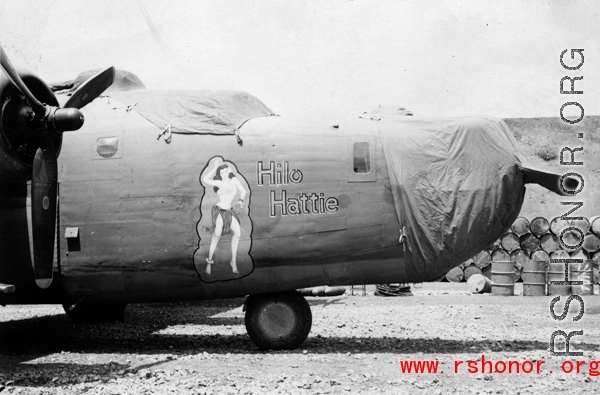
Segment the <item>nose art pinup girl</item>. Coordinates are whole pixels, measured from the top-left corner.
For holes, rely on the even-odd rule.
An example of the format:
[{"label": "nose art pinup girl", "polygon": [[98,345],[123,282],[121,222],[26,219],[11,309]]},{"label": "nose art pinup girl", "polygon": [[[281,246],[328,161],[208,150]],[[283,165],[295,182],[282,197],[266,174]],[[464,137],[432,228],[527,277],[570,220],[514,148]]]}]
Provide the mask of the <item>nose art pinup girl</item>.
[{"label": "nose art pinup girl", "polygon": [[[235,205],[239,205],[243,210],[246,192],[241,184],[227,164],[223,164],[219,165],[219,161],[215,161],[213,169],[208,172],[202,179],[204,185],[213,186],[219,200],[212,208],[212,227],[204,229],[213,234],[209,250],[209,254],[206,259],[207,265],[205,271],[207,275],[211,275],[211,265],[214,263],[213,256],[221,236],[224,235],[232,235],[231,246],[232,257],[230,263],[233,273],[239,273],[236,260],[238,247],[241,233],[240,221],[238,215],[233,209]],[[240,196],[239,200],[234,204],[235,198],[239,191]]]}]

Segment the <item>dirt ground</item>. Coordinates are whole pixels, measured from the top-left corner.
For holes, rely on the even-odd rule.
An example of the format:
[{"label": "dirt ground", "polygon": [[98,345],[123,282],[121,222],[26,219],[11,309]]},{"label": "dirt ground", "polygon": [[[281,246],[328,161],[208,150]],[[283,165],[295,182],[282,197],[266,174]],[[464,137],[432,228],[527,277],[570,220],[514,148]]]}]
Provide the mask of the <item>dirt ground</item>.
[{"label": "dirt ground", "polygon": [[[8,306],[0,309],[0,393],[15,394],[378,394],[479,394],[600,393],[600,295],[582,296],[584,307],[581,319],[573,321],[580,314],[578,301],[574,299],[564,320],[555,320],[550,313],[551,297],[470,295],[464,283],[428,283],[412,287],[413,296],[381,297],[373,295],[373,287],[369,287],[367,296],[344,295],[330,298],[308,298],[313,314],[313,327],[308,339],[299,349],[293,351],[263,352],[258,350],[246,335],[242,309],[243,299],[171,304],[129,305],[126,323],[75,324],[66,317],[59,306]],[[556,330],[584,332],[571,338],[570,351],[581,351],[584,355],[574,357],[552,356],[549,350],[551,337]],[[439,361],[438,373],[402,373],[401,365],[411,361]],[[567,297],[562,296],[554,307],[555,315],[561,316]],[[564,337],[557,336],[555,351],[565,351]],[[518,283],[514,293],[522,292]]]}]

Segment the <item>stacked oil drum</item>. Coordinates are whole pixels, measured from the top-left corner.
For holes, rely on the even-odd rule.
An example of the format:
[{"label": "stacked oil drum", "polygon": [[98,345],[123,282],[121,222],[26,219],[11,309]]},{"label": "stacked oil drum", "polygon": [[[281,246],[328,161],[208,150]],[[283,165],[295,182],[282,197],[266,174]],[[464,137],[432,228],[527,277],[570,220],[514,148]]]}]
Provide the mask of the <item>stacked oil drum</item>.
[{"label": "stacked oil drum", "polygon": [[[590,277],[591,284],[599,283],[600,241],[600,215],[595,217],[569,221],[556,217],[551,220],[541,217],[530,220],[521,216],[512,224],[511,229],[486,249],[460,265],[450,270],[444,277],[451,282],[469,281],[474,276],[470,283],[477,284],[474,289],[478,291],[483,287],[491,288],[489,282],[481,277],[492,280],[492,272],[496,272],[496,280],[492,284],[501,282],[499,273],[510,274],[510,282],[524,281],[524,294],[527,290],[526,286],[539,283],[543,271],[545,280],[560,281],[565,279],[565,263],[553,263],[549,261],[568,258],[581,259],[581,264],[571,264],[568,275],[572,281],[582,272]],[[563,294],[565,290],[548,286],[544,291],[553,294]],[[506,293],[511,293],[507,288]]]}]

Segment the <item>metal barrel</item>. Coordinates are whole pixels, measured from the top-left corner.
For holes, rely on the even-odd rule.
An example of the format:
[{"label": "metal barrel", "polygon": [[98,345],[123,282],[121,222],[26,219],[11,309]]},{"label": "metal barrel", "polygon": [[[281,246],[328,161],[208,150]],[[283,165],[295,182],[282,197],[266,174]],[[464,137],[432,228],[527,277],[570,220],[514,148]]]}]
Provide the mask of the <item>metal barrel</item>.
[{"label": "metal barrel", "polygon": [[467,287],[471,293],[475,294],[480,293],[491,293],[491,281],[482,274],[472,274],[467,281]]},{"label": "metal barrel", "polygon": [[460,282],[464,279],[464,275],[463,268],[460,266],[456,266],[450,270],[446,273],[445,278],[450,282],[456,283]]},{"label": "metal barrel", "polygon": [[530,225],[530,229],[532,233],[539,237],[540,237],[548,232],[550,228],[550,224],[549,222],[546,218],[542,217],[536,217],[531,221]]},{"label": "metal barrel", "polygon": [[564,282],[568,276],[565,279],[565,264],[551,261],[548,265],[548,269],[547,280],[548,287],[547,289],[548,295],[570,295],[571,291],[571,285],[556,285],[551,283],[554,281],[560,281]]},{"label": "metal barrel", "polygon": [[590,217],[589,223],[590,221],[590,230],[594,233],[598,235],[600,235],[600,216],[595,216],[591,218]]},{"label": "metal barrel", "polygon": [[582,261],[582,263],[576,262],[570,262],[570,281],[581,281],[584,283],[580,285],[571,285],[571,293],[579,295],[594,295],[593,261],[588,259]]},{"label": "metal barrel", "polygon": [[546,285],[547,261],[528,260],[524,262],[522,275],[523,285],[523,296],[546,296]]},{"label": "metal barrel", "polygon": [[471,276],[475,274],[482,274],[482,269],[474,264],[471,264],[463,269],[464,277],[464,281],[468,281]]},{"label": "metal barrel", "polygon": [[492,264],[492,295],[498,295],[509,296],[514,295],[514,261],[494,261]]}]

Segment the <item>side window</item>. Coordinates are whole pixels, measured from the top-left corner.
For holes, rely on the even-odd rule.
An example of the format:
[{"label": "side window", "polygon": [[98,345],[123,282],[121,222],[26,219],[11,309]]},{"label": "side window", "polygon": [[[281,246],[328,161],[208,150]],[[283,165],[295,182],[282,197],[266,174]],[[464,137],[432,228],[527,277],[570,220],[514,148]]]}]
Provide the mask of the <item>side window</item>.
[{"label": "side window", "polygon": [[91,156],[92,160],[121,159],[122,159],[123,155],[123,131],[115,131],[114,134],[98,138],[94,140],[94,147],[93,145],[94,152]]},{"label": "side window", "polygon": [[353,137],[348,140],[349,155],[348,156],[348,182],[373,182],[377,180],[376,170],[375,153],[376,141],[374,137]]},{"label": "side window", "polygon": [[96,150],[97,154],[104,158],[110,158],[115,156],[118,151],[119,145],[119,139],[116,137],[105,137],[97,139],[96,146]]},{"label": "side window", "polygon": [[371,163],[371,159],[370,146],[369,142],[356,142],[353,149],[354,167],[354,172],[358,174],[370,173]]}]

